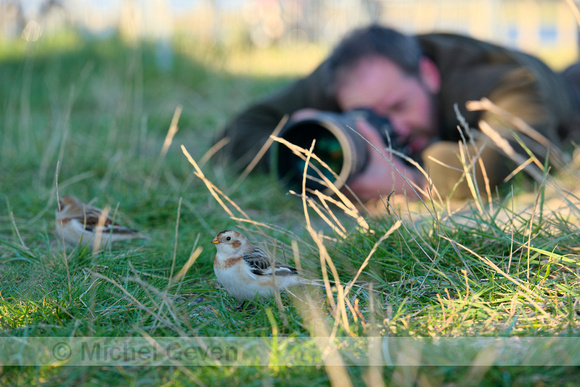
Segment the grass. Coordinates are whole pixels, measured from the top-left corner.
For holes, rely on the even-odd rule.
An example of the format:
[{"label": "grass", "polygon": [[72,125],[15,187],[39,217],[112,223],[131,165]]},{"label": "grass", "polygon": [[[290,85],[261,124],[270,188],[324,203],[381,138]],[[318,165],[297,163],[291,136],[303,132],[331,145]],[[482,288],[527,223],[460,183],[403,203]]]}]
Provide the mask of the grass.
[{"label": "grass", "polygon": [[[129,46],[116,39],[86,40],[72,33],[27,44],[2,42],[0,76],[1,141],[0,195],[5,209],[0,216],[0,324],[2,337],[172,337],[306,338],[331,335],[354,338],[383,337],[576,337],[579,331],[579,199],[566,190],[575,188],[573,174],[535,187],[518,182],[507,196],[494,198],[490,206],[484,198],[453,209],[434,200],[430,212],[405,202],[376,218],[352,211],[350,216],[332,204],[329,211],[318,205],[336,231],[302,197],[288,195],[271,176],[251,175],[236,185],[237,176],[210,162],[195,170],[178,145],[182,144],[195,163],[202,159],[219,127],[246,103],[288,82],[289,74],[272,76],[261,73],[268,56],[260,52],[261,69],[233,74],[227,50],[197,47],[195,42],[176,41],[172,68],[165,70],[156,65],[154,45]],[[348,357],[336,347],[324,365],[291,368],[273,360],[269,366],[174,366],[1,367],[1,384],[145,384],[149,385],[226,384],[321,384],[467,385],[575,385],[576,367],[440,366],[330,366]],[[256,300],[254,309],[235,311],[237,304],[216,282],[212,266],[215,249],[209,242],[219,231],[229,228],[242,230],[283,261],[294,264],[295,259],[316,278],[329,277],[331,286],[282,294],[280,300]],[[74,195],[99,207],[110,206],[118,220],[147,234],[152,241],[133,241],[96,254],[89,249],[63,249],[53,232],[56,188],[60,196]],[[178,130],[165,156],[160,154],[168,130],[180,106]],[[279,346],[277,358],[290,358],[294,352]],[[309,71],[314,59],[290,67]],[[237,63],[245,52],[236,50],[233,60]],[[305,346],[293,349],[299,353],[313,351]],[[224,207],[214,197],[223,198]],[[179,271],[189,262],[189,270]]]}]

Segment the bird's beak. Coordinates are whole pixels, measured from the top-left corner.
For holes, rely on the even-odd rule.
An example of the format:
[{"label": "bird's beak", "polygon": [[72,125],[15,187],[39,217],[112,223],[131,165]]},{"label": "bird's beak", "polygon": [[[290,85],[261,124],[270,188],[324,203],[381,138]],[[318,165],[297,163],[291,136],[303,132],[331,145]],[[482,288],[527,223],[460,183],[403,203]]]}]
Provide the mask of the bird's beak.
[{"label": "bird's beak", "polygon": [[211,243],[214,244],[218,244],[220,243],[218,239],[217,238],[217,237],[213,239]]}]

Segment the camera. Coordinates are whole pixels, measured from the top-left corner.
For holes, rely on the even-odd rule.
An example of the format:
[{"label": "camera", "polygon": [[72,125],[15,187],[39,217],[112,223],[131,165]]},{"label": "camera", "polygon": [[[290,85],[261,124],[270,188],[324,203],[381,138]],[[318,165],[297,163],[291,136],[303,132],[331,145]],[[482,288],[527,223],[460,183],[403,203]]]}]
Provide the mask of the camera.
[{"label": "camera", "polygon": [[[369,109],[355,109],[340,113],[321,111],[306,119],[288,122],[282,129],[279,136],[291,143],[306,150],[310,149],[313,140],[317,140],[313,152],[321,160],[328,165],[338,178],[314,158],[310,158],[307,172],[306,187],[312,190],[318,190],[326,194],[331,194],[332,190],[324,183],[320,174],[324,175],[339,189],[351,179],[366,169],[369,159],[369,155],[366,141],[358,132],[356,126],[357,119],[362,118],[378,130],[387,146],[397,149],[391,125],[388,119],[377,115]],[[271,156],[271,167],[276,171],[278,178],[290,188],[300,192],[302,184],[305,162],[304,154],[300,157],[284,144],[275,143]]]}]

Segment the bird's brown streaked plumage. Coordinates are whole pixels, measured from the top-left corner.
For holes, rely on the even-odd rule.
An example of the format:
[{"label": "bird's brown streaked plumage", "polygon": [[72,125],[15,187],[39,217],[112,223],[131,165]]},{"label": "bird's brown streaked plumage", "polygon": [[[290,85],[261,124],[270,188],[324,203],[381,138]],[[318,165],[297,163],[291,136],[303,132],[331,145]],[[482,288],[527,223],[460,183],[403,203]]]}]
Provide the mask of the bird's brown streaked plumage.
[{"label": "bird's brown streaked plumage", "polygon": [[254,298],[257,294],[265,297],[272,296],[275,290],[281,291],[289,287],[301,284],[312,284],[312,281],[302,278],[295,268],[278,262],[272,261],[266,252],[253,244],[241,233],[231,230],[226,230],[217,234],[212,243],[216,245],[217,251],[214,261],[214,271],[218,280],[231,296],[244,301]]},{"label": "bird's brown streaked plumage", "polygon": [[65,196],[57,203],[56,218],[56,229],[58,234],[66,243],[71,245],[84,244],[93,244],[98,233],[101,233],[101,246],[96,246],[99,248],[104,245],[123,240],[138,239],[148,239],[134,229],[125,227],[114,221],[108,216],[104,217],[102,209],[87,205],[74,196]]}]

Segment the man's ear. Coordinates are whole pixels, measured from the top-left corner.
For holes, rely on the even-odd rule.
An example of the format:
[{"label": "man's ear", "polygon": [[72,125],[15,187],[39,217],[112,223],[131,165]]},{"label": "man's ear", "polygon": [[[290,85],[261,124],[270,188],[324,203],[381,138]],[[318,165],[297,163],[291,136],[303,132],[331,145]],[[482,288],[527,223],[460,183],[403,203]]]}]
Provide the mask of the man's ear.
[{"label": "man's ear", "polygon": [[420,61],[419,66],[420,76],[423,83],[427,88],[430,91],[434,94],[440,91],[441,83],[441,76],[439,71],[437,67],[433,61],[426,57],[422,57]]}]

